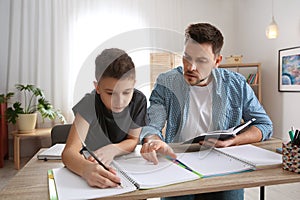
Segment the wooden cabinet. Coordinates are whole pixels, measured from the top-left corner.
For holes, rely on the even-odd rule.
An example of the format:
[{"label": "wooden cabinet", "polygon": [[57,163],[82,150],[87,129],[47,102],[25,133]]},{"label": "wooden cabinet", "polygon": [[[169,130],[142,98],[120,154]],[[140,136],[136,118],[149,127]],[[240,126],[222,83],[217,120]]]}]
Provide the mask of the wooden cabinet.
[{"label": "wooden cabinet", "polygon": [[6,121],[5,112],[7,108],[7,104],[5,103],[0,103],[0,167],[1,169],[4,165],[4,159],[8,159],[8,126]]},{"label": "wooden cabinet", "polygon": [[243,75],[247,80],[247,81],[254,91],[260,103],[262,103],[261,86],[261,64],[259,63],[236,63],[232,64],[223,64],[218,67],[221,68],[225,68],[229,70],[237,72]]}]

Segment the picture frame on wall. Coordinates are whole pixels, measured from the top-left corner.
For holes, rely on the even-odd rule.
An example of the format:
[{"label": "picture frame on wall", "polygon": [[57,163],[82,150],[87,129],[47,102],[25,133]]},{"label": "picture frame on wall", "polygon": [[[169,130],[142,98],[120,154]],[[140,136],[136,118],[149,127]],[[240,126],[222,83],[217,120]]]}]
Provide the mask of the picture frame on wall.
[{"label": "picture frame on wall", "polygon": [[278,52],[278,88],[279,92],[300,92],[300,46],[289,48],[284,49],[280,49]]}]

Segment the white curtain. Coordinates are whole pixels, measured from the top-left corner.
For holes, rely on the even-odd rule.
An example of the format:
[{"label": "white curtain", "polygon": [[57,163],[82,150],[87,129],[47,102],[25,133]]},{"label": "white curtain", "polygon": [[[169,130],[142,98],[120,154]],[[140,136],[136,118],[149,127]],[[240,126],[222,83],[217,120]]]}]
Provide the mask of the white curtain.
[{"label": "white curtain", "polygon": [[[51,101],[56,108],[60,108],[67,117],[69,122],[72,120],[72,113],[71,109],[74,104],[73,99],[75,90],[74,87],[78,73],[87,56],[102,42],[112,36],[124,31],[142,26],[141,17],[138,17],[135,12],[128,12],[128,8],[134,9],[134,5],[138,5],[137,1],[120,1],[64,0],[1,0],[0,4],[3,18],[2,17],[1,24],[4,28],[1,34],[1,89],[0,93],[5,93],[9,91],[14,91],[15,83],[34,84],[43,89],[47,99]],[[92,86],[92,79],[89,84]]]},{"label": "white curtain", "polygon": [[[94,54],[100,53],[94,50],[103,44],[113,47],[125,48],[132,43],[142,41],[134,41],[142,36],[152,44],[147,46],[142,43],[141,48],[145,47],[149,49],[162,44],[175,51],[181,51],[183,39],[178,39],[178,34],[182,34],[187,23],[199,21],[202,12],[204,18],[207,14],[205,6],[197,7],[197,5],[204,5],[207,1],[188,0],[84,0],[0,0],[0,55],[1,77],[0,94],[13,91],[15,83],[34,84],[43,89],[47,98],[56,108],[60,108],[70,123],[73,118],[72,107],[78,100],[77,96],[82,96],[92,88],[94,61]],[[128,41],[122,41],[118,43],[111,43],[111,38],[117,38],[121,35],[136,29],[145,29],[140,34]],[[148,63],[149,53],[143,56],[139,53],[133,52],[136,56],[136,62]],[[147,29],[153,27],[167,30],[162,35],[158,30],[152,35],[144,34]],[[150,76],[145,72],[141,72],[143,78]],[[79,74],[86,79],[78,81]],[[215,0],[211,5],[215,5],[220,0]],[[168,33],[172,32],[177,32],[174,36]],[[159,40],[158,33],[163,39]],[[129,46],[126,50],[132,50]],[[212,13],[211,17],[216,18]]]},{"label": "white curtain", "polygon": [[71,16],[67,13],[70,8],[70,3],[65,1],[55,0],[40,1],[36,0],[24,1],[18,0],[1,2],[1,6],[6,6],[7,10],[8,18],[6,22],[7,32],[4,36],[6,36],[7,42],[4,51],[7,51],[6,56],[3,56],[3,64],[1,61],[1,72],[3,80],[1,86],[1,90],[8,91],[14,91],[14,85],[17,83],[30,84],[34,84],[43,89],[47,99],[51,101],[57,108],[60,108],[68,117],[70,98],[68,94],[70,86],[68,80],[70,68],[68,56],[70,52],[69,43],[70,28],[69,24]]}]

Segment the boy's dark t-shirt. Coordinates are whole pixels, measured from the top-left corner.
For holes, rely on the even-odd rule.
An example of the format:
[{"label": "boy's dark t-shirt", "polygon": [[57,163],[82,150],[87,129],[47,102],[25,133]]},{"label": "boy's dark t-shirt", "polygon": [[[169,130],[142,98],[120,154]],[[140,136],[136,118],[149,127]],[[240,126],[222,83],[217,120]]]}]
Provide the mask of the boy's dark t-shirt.
[{"label": "boy's dark t-shirt", "polygon": [[147,101],[145,95],[141,92],[135,88],[132,99],[128,106],[120,113],[113,113],[107,109],[101,100],[100,96],[98,95],[94,89],[91,93],[85,95],[73,108],[74,114],[79,113],[90,125],[88,133],[85,139],[85,143],[91,150],[95,150],[108,144],[114,143],[118,143],[126,139],[129,129],[135,129],[146,125],[147,119],[146,120]]}]

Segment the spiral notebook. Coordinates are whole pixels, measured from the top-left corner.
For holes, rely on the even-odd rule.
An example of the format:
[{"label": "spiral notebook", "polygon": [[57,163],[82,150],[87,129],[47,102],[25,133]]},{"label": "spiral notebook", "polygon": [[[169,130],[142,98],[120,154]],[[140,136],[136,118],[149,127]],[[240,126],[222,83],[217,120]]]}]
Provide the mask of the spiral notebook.
[{"label": "spiral notebook", "polygon": [[206,177],[237,173],[254,170],[259,166],[274,166],[282,163],[281,159],[281,155],[252,145],[242,145],[232,147],[207,149],[195,152],[178,153],[176,158],[187,166],[197,172],[197,174],[161,156],[159,158],[159,164],[155,165],[143,159],[139,152],[140,145],[133,153],[118,157],[112,162],[112,167],[116,168],[118,176],[121,178],[121,183],[122,187],[102,189],[95,188],[88,186],[85,180],[70,171],[66,168],[53,169],[53,172],[59,200],[60,199],[85,199],[96,198],[120,194],[137,190],[138,189],[149,189],[198,179],[202,177]]}]

